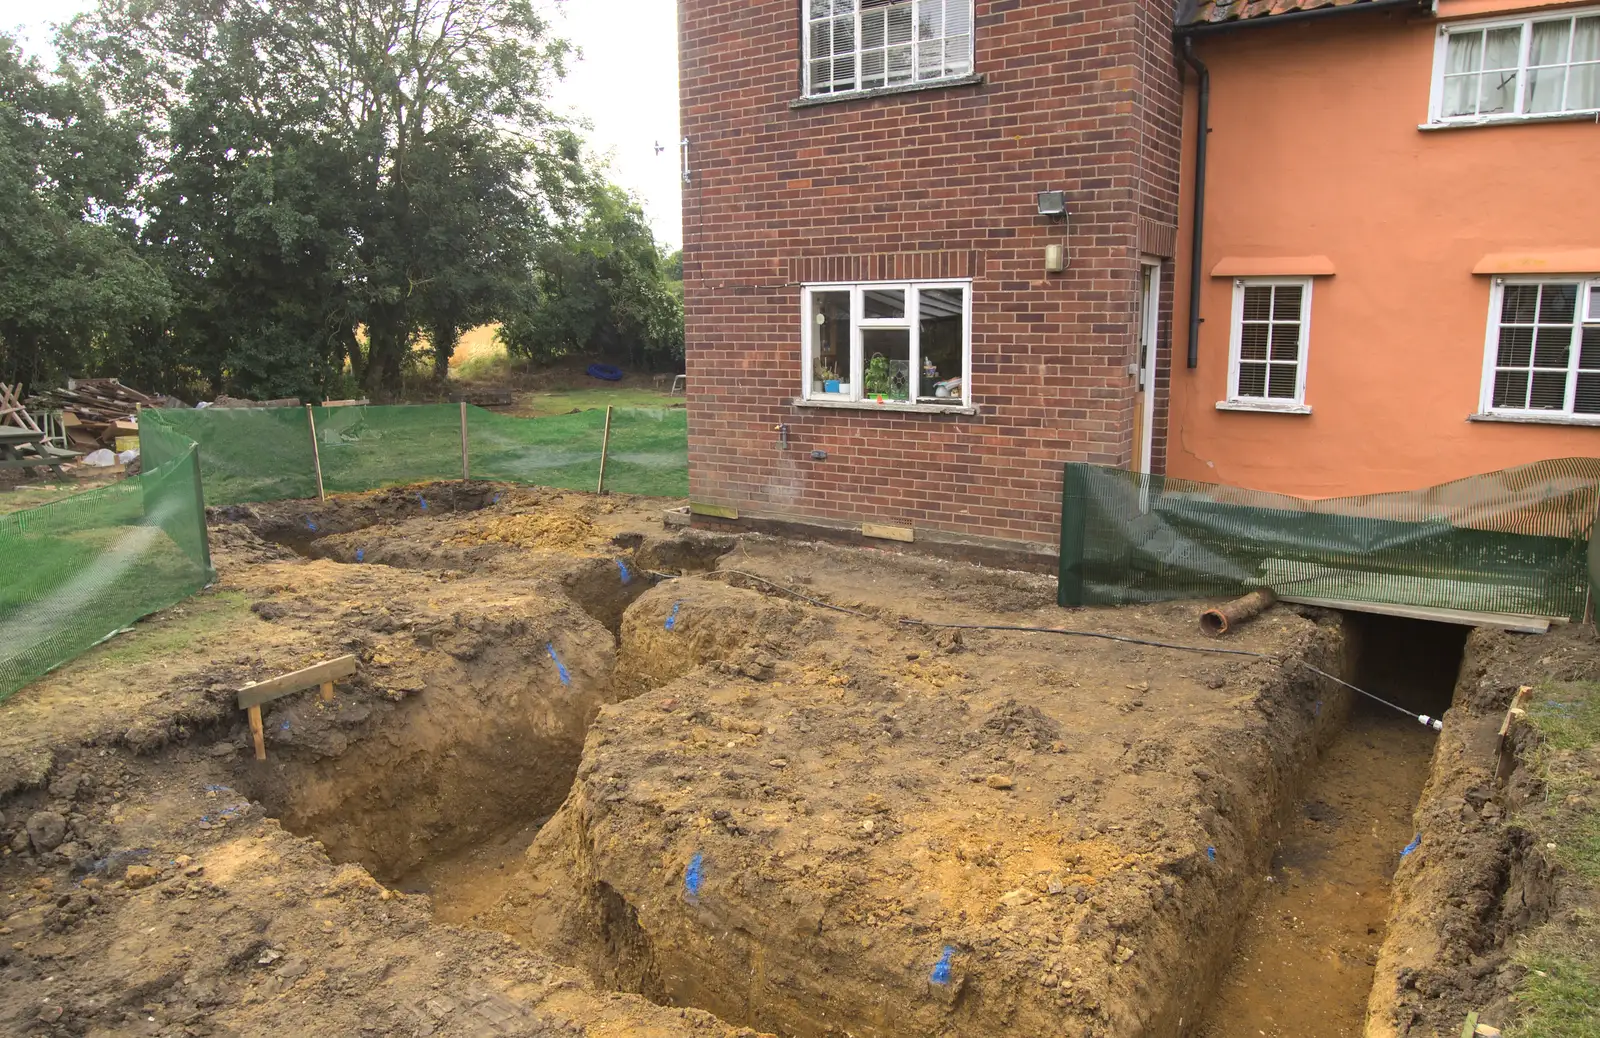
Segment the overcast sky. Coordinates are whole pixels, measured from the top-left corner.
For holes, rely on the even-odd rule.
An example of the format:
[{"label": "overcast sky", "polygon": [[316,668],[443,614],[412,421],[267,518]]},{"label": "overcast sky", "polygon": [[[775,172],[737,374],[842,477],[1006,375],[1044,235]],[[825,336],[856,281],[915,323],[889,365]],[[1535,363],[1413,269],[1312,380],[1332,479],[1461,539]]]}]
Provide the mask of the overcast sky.
[{"label": "overcast sky", "polygon": [[[610,159],[614,181],[641,198],[658,238],[673,248],[681,244],[681,202],[678,158],[677,21],[675,0],[545,0],[555,5],[557,30],[582,49],[584,55],[555,92],[556,107],[593,124],[588,136],[597,151]],[[95,0],[0,0],[0,27],[21,29],[25,47],[37,53],[48,45],[51,25],[92,7]]]}]

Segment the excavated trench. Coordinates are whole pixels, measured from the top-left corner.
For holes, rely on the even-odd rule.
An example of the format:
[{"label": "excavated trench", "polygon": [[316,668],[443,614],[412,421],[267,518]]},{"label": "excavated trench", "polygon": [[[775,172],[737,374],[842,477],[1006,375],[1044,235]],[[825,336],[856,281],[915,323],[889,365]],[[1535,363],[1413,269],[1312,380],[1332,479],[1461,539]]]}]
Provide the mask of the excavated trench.
[{"label": "excavated trench", "polygon": [[[1232,786],[1211,776],[1231,758],[1195,770],[1204,793],[1188,847],[1182,820],[1153,825],[1151,850],[1109,865],[1110,845],[1122,837],[1116,789],[1162,764],[1155,756],[1120,779],[1086,778],[1101,813],[1091,827],[1053,825],[1054,813],[1027,820],[1032,845],[1059,844],[1064,865],[998,898],[995,908],[959,904],[961,924],[915,906],[917,872],[874,861],[873,844],[916,824],[908,811],[867,807],[840,837],[827,796],[848,770],[779,797],[782,809],[635,808],[649,782],[612,767],[633,733],[655,734],[672,711],[687,712],[689,734],[636,747],[641,767],[668,760],[671,746],[754,742],[824,706],[821,693],[767,683],[777,706],[755,705],[774,670],[740,595],[718,581],[658,587],[664,577],[710,571],[731,541],[619,539],[610,555],[519,578],[525,597],[512,613],[477,622],[471,646],[371,730],[319,754],[280,753],[249,790],[289,827],[404,893],[430,894],[438,920],[501,929],[563,956],[609,986],[712,1011],[733,1023],[794,1036],[1035,1033],[1057,1020],[1069,1035],[1358,1035],[1395,873],[1429,765],[1434,733],[1398,711],[1376,706],[1302,672],[1263,687],[1266,739],[1225,749],[1249,757]],[[1467,629],[1351,614],[1318,621],[1324,665],[1410,712],[1437,715],[1448,709]],[[777,856],[713,866],[704,833],[745,838],[783,815],[806,835],[769,837]],[[693,590],[727,611],[681,640],[694,648],[663,650],[662,637]],[[813,897],[799,888],[833,867],[797,864],[808,852],[838,843],[846,897]],[[350,548],[291,529],[276,539],[308,557],[355,563]],[[950,844],[968,869],[986,864],[972,837],[941,829],[918,854],[938,856]],[[774,629],[823,634],[816,619],[786,600],[764,623]],[[766,773],[806,781],[798,748],[760,750]],[[665,766],[691,802],[705,769]],[[737,686],[733,699],[690,709],[705,684]],[[724,787],[766,780],[725,765],[710,776]],[[904,912],[910,944],[887,933],[892,912]],[[896,781],[940,801],[926,776]],[[1075,733],[1041,721],[1037,731],[1069,744]],[[1055,808],[1064,815],[1091,800],[1063,795]],[[919,735],[907,707],[889,724]],[[382,545],[364,550],[366,563],[384,561]]]}]

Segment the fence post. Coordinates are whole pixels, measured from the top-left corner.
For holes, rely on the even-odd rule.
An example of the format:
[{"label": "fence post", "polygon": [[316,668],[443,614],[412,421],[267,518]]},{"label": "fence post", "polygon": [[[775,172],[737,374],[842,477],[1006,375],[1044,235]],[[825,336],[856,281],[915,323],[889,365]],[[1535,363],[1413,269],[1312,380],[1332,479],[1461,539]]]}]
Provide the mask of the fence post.
[{"label": "fence post", "polygon": [[1084,467],[1078,464],[1068,463],[1064,467],[1061,519],[1060,553],[1058,567],[1058,605],[1062,607],[1083,606],[1083,576],[1087,507],[1087,491]]},{"label": "fence post", "polygon": [[313,453],[319,500],[325,502],[326,498],[324,488],[323,475],[320,463],[320,452],[316,432],[313,409],[313,405],[307,404],[306,409]]},{"label": "fence post", "polygon": [[597,490],[597,494],[603,494],[604,490],[605,469],[609,443],[609,436],[612,419],[612,406],[608,405],[606,413]]},{"label": "fence post", "polygon": [[463,481],[470,481],[470,476],[468,438],[468,427],[467,404],[463,399],[460,403],[460,432]]}]

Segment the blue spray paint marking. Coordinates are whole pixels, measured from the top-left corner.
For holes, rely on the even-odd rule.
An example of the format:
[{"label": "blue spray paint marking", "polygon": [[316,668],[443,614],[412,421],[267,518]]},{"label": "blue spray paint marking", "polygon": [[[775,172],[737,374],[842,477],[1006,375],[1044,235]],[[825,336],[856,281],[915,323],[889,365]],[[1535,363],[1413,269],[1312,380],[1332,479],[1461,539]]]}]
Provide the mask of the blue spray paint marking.
[{"label": "blue spray paint marking", "polygon": [[317,532],[318,528],[315,522],[308,516],[305,519],[305,524],[308,530],[312,532]]},{"label": "blue spray paint marking", "polygon": [[930,981],[935,984],[948,985],[951,980],[951,965],[955,949],[950,946],[944,946],[941,956],[934,966],[930,975]]},{"label": "blue spray paint marking", "polygon": [[552,660],[556,663],[561,681],[565,685],[571,685],[569,673],[562,662],[559,658],[553,646],[553,643],[547,643],[547,650]]},{"label": "blue spray paint marking", "polygon": [[624,585],[631,583],[631,574],[624,560],[619,558],[616,561],[619,571],[621,581]]},{"label": "blue spray paint marking", "polygon": [[1417,849],[1422,841],[1422,834],[1418,833],[1410,843],[1402,850],[1401,857],[1404,858]]},{"label": "blue spray paint marking", "polygon": [[684,881],[685,890],[690,898],[697,898],[703,884],[703,855],[697,852],[692,858],[685,872]]},{"label": "blue spray paint marking", "polygon": [[355,556],[357,563],[361,563],[364,562],[364,549],[358,549]]},{"label": "blue spray paint marking", "polygon": [[1207,851],[1208,859],[1213,862],[1216,860],[1216,851],[1214,846],[1208,846]]},{"label": "blue spray paint marking", "polygon": [[422,510],[428,510],[428,504],[423,496],[419,493],[418,498]]},{"label": "blue spray paint marking", "polygon": [[674,603],[671,613],[665,622],[665,629],[668,631],[674,631],[676,627],[679,611],[683,602],[679,601]]}]

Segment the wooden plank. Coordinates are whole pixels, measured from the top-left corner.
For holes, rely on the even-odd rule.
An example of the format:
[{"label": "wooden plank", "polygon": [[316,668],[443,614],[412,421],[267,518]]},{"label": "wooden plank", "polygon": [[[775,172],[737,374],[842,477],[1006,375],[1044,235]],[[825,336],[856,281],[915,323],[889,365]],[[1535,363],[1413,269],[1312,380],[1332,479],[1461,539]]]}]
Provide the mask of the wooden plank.
[{"label": "wooden plank", "polygon": [[1441,622],[1467,626],[1496,628],[1521,633],[1546,634],[1554,619],[1529,615],[1476,612],[1430,607],[1410,606],[1339,599],[1328,599],[1279,594],[1279,601],[1324,608]]},{"label": "wooden plank", "polygon": [[460,406],[460,434],[463,481],[470,481],[470,476],[468,440],[468,418],[466,401],[461,401]]},{"label": "wooden plank", "polygon": [[310,432],[319,499],[319,501],[326,501],[322,471],[320,463],[320,452],[316,432],[312,405],[307,404],[306,410]]},{"label": "wooden plank", "polygon": [[248,716],[253,738],[255,750],[255,756],[258,761],[267,759],[264,737],[264,729],[262,713],[259,705],[253,705],[248,708]]},{"label": "wooden plank", "polygon": [[909,543],[914,542],[914,529],[907,527],[901,527],[869,523],[862,523],[861,530],[864,537],[883,539]]},{"label": "wooden plank", "polygon": [[602,445],[602,453],[600,461],[599,476],[597,487],[597,493],[604,493],[605,470],[608,450],[613,408],[608,404],[606,411],[605,422]]},{"label": "wooden plank", "polygon": [[357,658],[353,655],[347,655],[332,660],[244,687],[238,691],[239,708],[245,709],[272,701],[298,691],[351,676],[357,672]]},{"label": "wooden plank", "polygon": [[718,518],[737,520],[740,514],[736,508],[707,504],[691,502],[690,509],[692,514]]},{"label": "wooden plank", "polygon": [[1479,1015],[1477,1011],[1471,1011],[1468,1015],[1461,1033],[1461,1038],[1472,1038],[1473,1034],[1476,1029]]}]

